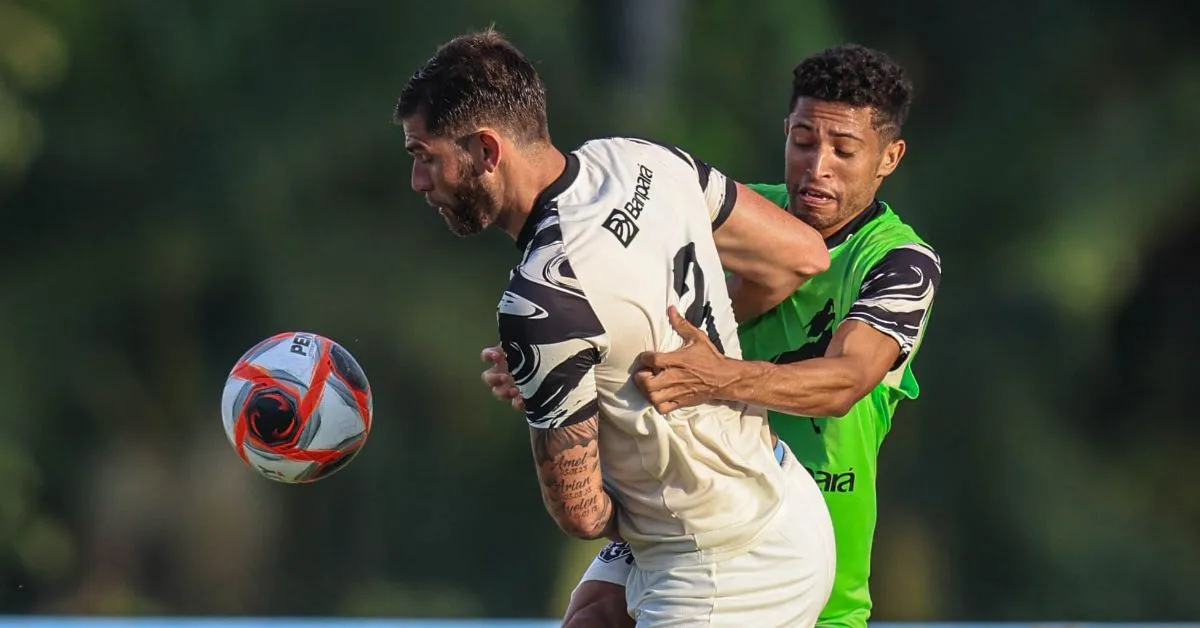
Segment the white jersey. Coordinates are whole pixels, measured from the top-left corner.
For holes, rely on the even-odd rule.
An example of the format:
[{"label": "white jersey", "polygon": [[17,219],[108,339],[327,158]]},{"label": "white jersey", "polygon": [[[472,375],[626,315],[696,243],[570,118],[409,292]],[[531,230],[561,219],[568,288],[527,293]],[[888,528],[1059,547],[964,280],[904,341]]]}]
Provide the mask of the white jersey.
[{"label": "white jersey", "polygon": [[677,554],[697,553],[702,560],[720,560],[748,550],[775,521],[785,480],[772,451],[765,412],[742,404],[709,403],[660,415],[631,383],[637,355],[645,351],[671,351],[683,342],[670,326],[666,309],[673,304],[729,357],[741,358],[737,327],[712,233],[731,213],[736,195],[734,184],[719,172],[681,150],[641,140],[612,138],[590,141],[568,155],[564,173],[539,196],[517,242],[524,254],[498,307],[498,326],[508,365],[525,401],[528,423],[535,428],[557,428],[599,415],[599,450],[604,479],[622,505],[618,528],[644,568],[665,568]]}]

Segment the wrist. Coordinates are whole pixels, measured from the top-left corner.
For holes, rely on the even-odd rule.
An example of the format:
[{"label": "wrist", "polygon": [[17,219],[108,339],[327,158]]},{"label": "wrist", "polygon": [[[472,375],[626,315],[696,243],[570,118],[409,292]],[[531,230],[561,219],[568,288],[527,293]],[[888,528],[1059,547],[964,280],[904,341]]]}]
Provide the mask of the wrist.
[{"label": "wrist", "polygon": [[750,403],[754,395],[754,391],[766,371],[766,363],[756,362],[751,362],[729,358],[723,358],[723,370],[729,374],[724,380],[717,392],[716,397],[724,401]]}]

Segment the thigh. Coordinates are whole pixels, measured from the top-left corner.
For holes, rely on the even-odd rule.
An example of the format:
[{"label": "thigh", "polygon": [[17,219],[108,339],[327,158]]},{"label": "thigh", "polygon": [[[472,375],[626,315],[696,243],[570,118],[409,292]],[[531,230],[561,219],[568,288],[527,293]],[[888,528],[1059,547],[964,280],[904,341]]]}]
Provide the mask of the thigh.
[{"label": "thigh", "polygon": [[626,593],[626,602],[631,614],[635,618],[637,628],[706,628],[711,626],[715,607],[718,603],[717,594],[716,565],[688,559],[693,557],[682,557],[683,563],[667,569],[657,570],[642,570],[635,564],[629,578]]},{"label": "thigh", "polygon": [[714,617],[713,626],[813,626],[828,599],[833,585],[836,556],[831,520],[823,496],[808,473],[793,459],[788,449],[783,465],[789,479],[782,506],[782,516],[774,530],[749,552],[718,564],[716,575],[721,598],[717,605],[719,613]]},{"label": "thigh", "polygon": [[581,581],[573,592],[561,628],[634,628],[635,623],[628,613],[624,586],[599,580]]},{"label": "thigh", "polygon": [[828,552],[808,538],[799,539],[781,528],[771,533],[750,552],[717,564],[715,578],[720,595],[711,625],[717,627],[753,626],[787,628],[813,627],[828,598],[833,574],[828,564]]}]

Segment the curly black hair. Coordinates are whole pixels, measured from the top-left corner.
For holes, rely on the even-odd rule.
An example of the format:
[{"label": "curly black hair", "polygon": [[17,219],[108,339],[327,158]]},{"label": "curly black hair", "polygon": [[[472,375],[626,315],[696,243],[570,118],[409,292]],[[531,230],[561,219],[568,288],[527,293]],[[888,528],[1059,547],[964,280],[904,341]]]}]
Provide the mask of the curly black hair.
[{"label": "curly black hair", "polygon": [[903,69],[883,52],[856,44],[844,44],[824,50],[803,60],[793,71],[793,89],[788,111],[794,110],[797,101],[803,97],[848,104],[855,107],[869,106],[873,109],[872,124],[889,141],[899,138],[910,107],[913,88]]}]

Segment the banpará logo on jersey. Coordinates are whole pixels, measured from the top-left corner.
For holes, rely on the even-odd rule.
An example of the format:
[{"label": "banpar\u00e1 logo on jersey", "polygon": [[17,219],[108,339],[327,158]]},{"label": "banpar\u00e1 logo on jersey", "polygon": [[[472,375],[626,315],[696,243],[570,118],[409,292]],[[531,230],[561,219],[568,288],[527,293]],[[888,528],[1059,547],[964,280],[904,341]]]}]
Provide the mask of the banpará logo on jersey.
[{"label": "banpar\u00e1 logo on jersey", "polygon": [[853,467],[844,472],[832,472],[820,470],[816,470],[805,467],[816,482],[818,486],[823,492],[832,493],[846,493],[854,491],[855,483],[855,473]]},{"label": "banpar\u00e1 logo on jersey", "polygon": [[640,163],[633,196],[621,208],[613,209],[603,223],[603,227],[614,235],[624,248],[629,246],[640,230],[636,222],[645,208],[645,204],[649,199],[653,171]]}]

